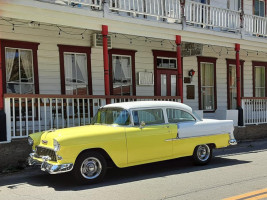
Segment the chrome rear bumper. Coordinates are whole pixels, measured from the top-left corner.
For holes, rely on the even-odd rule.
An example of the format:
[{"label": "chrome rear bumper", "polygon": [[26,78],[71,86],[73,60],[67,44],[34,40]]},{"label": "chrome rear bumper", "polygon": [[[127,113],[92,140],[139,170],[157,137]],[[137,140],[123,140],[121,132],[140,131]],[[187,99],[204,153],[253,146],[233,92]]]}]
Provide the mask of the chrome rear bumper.
[{"label": "chrome rear bumper", "polygon": [[73,165],[72,163],[57,165],[59,164],[51,164],[47,162],[47,157],[45,156],[41,159],[43,160],[42,162],[34,158],[35,156],[34,152],[33,154],[32,152],[29,156],[28,160],[28,164],[32,166],[37,165],[41,166],[41,170],[49,173],[50,174],[56,174],[68,172],[72,170],[73,169]]}]

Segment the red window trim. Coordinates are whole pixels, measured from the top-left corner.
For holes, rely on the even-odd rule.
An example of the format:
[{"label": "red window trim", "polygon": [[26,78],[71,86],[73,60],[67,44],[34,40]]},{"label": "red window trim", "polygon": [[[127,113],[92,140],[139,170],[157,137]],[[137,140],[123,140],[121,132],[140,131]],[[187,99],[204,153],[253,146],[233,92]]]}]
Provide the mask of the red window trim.
[{"label": "red window trim", "polygon": [[[266,3],[267,5],[267,0],[264,0],[265,4],[265,17],[267,14],[267,6]],[[253,8],[252,6],[253,11],[253,15],[255,15],[255,0],[253,0]]]},{"label": "red window trim", "polygon": [[[227,65],[227,108],[230,109],[230,87],[229,82],[230,84],[229,69],[229,65],[236,65],[236,60],[234,59],[226,59]],[[244,60],[240,60],[241,70],[241,97],[244,97],[244,62],[245,62]]]},{"label": "red window trim", "polygon": [[113,54],[122,55],[131,56],[132,68],[132,84],[133,96],[136,96],[136,86],[135,69],[135,53],[138,51],[134,50],[118,49],[111,49],[108,51],[109,55],[109,68],[110,86],[110,94],[113,95],[113,91],[112,70],[112,56]]},{"label": "red window trim", "polygon": [[214,64],[214,110],[212,111],[204,111],[204,113],[214,113],[217,109],[217,91],[216,68],[216,64],[217,58],[211,57],[209,57],[197,56],[198,68],[198,87],[199,105],[199,110],[203,110],[202,106],[201,95],[201,65],[199,65],[203,62],[212,63]]},{"label": "red window trim", "polygon": [[[176,51],[172,51],[156,50],[152,50],[153,55],[154,59],[154,95],[161,96],[158,93],[158,88],[157,84],[158,80],[157,74],[157,70],[160,70],[158,69],[157,68],[157,58],[160,57],[174,58],[177,59],[177,53]],[[176,71],[178,77],[178,72],[177,69],[159,69],[162,70],[169,70]],[[176,93],[178,94],[178,78],[176,80],[177,89]],[[183,75],[183,57],[182,59],[182,77]],[[178,68],[178,63],[176,63],[176,64]]]},{"label": "red window trim", "polygon": [[92,95],[92,87],[91,68],[91,47],[80,46],[64,45],[58,44],[60,61],[60,68],[61,86],[61,94],[66,94],[65,76],[64,61],[64,52],[77,53],[85,53],[87,56],[87,65],[88,91],[88,95]]},{"label": "red window trim", "polygon": [[5,58],[5,48],[7,47],[14,48],[27,49],[32,50],[33,61],[34,79],[35,94],[39,94],[39,84],[38,65],[38,60],[37,53],[38,47],[40,43],[30,42],[22,41],[10,40],[0,39],[0,43],[1,53],[0,57],[1,55],[2,65],[0,61],[0,70],[2,67],[2,87],[4,95],[6,92],[6,77]]},{"label": "red window trim", "polygon": [[[257,61],[252,61],[252,69],[253,85],[253,97],[255,97],[255,68],[256,66],[260,66],[265,67],[265,85],[267,85],[267,79],[266,81],[267,75],[267,62]],[[267,87],[265,87],[265,96],[267,96]]]}]

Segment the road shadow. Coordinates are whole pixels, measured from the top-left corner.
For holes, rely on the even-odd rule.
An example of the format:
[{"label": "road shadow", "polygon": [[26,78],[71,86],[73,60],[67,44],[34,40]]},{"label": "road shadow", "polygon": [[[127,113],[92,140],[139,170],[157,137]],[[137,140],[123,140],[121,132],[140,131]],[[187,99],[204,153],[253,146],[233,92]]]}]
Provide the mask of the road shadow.
[{"label": "road shadow", "polygon": [[114,168],[108,169],[105,179],[100,183],[92,185],[77,185],[69,174],[50,175],[35,168],[29,169],[29,168],[19,173],[8,175],[1,176],[0,181],[0,187],[4,186],[12,190],[26,184],[34,186],[44,186],[53,188],[57,191],[78,191],[110,186],[150,179],[157,178],[164,178],[168,176],[195,172],[198,171],[202,171],[224,167],[229,166],[245,164],[250,162],[234,159],[218,157],[214,157],[211,162],[207,165],[203,166],[193,166],[191,157],[185,157],[172,160],[148,164],[132,167],[120,169],[118,168]]}]

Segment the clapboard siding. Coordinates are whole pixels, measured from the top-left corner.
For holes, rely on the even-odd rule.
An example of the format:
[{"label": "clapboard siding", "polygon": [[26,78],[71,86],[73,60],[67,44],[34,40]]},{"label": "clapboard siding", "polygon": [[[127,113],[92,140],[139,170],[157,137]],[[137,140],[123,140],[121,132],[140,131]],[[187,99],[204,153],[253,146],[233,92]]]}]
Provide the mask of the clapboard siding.
[{"label": "clapboard siding", "polygon": [[[58,29],[53,26],[46,26],[44,30],[37,28],[32,28],[27,26],[21,27],[16,27],[13,33],[11,25],[0,25],[0,39],[6,39],[36,42],[40,43],[38,51],[38,62],[39,72],[40,94],[61,94],[61,88],[58,44],[85,46],[91,46],[91,57],[93,92],[94,95],[104,95],[104,79],[103,56],[103,52],[102,48],[98,48],[92,47],[91,39],[93,32],[87,31],[83,39],[79,36],[73,35],[69,35],[62,33],[59,35]],[[138,85],[138,72],[154,72],[154,63],[152,50],[158,50],[175,51],[176,49],[174,41],[155,39],[116,34],[112,34],[112,44],[113,48],[132,50],[136,50],[135,59],[136,83],[136,95],[141,96],[154,96],[154,86],[142,86]],[[202,56],[213,57],[217,57],[217,104],[218,110],[225,110],[227,107],[227,81],[226,58],[231,59],[235,59],[235,53],[234,48],[228,48],[216,46],[211,46],[205,45]],[[184,76],[188,76],[188,71],[194,69],[196,72],[190,84],[184,84],[184,102],[189,105],[194,109],[198,109],[199,105],[198,100],[198,69],[196,56],[192,56],[183,58],[183,72]],[[240,54],[240,58],[245,60],[244,67],[244,96],[252,96],[252,60],[267,61],[265,54],[261,53],[257,56],[257,52],[249,52],[248,57],[246,51],[241,50]],[[191,100],[186,98],[186,85],[195,85],[195,99]],[[71,31],[73,33],[82,33],[82,29],[67,28],[63,30]],[[210,114],[209,117],[214,117],[214,114]]]}]

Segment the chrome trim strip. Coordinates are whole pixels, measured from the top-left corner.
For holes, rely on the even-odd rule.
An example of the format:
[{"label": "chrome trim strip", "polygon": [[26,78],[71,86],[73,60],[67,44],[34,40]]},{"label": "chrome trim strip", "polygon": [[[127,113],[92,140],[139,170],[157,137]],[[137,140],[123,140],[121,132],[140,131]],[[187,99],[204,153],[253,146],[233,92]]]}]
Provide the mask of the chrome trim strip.
[{"label": "chrome trim strip", "polygon": [[170,141],[174,141],[179,140],[192,138],[201,137],[205,137],[217,135],[221,135],[230,134],[228,133],[219,133],[221,134],[216,134],[204,135],[196,136],[188,137],[178,138],[180,137],[168,139],[164,140],[167,142]]}]

